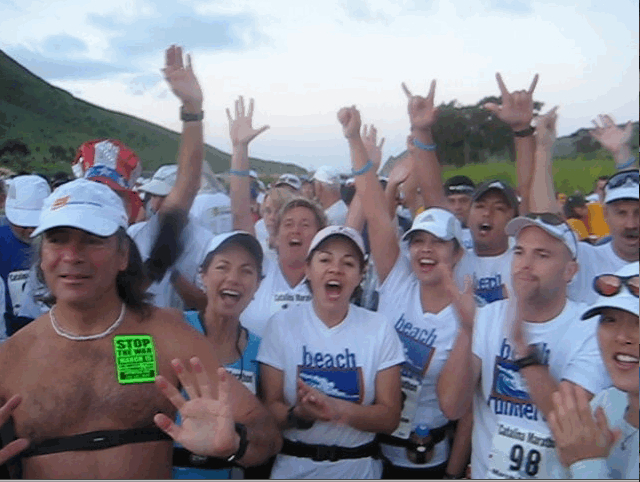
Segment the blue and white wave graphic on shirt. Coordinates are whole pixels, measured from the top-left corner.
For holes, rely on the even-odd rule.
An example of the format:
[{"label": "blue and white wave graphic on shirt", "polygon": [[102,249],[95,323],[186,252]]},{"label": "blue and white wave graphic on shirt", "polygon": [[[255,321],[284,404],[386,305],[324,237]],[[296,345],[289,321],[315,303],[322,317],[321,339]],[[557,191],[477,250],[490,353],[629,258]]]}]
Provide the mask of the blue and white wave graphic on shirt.
[{"label": "blue and white wave graphic on shirt", "polygon": [[404,348],[405,362],[402,366],[403,370],[409,370],[420,378],[422,378],[428,369],[431,360],[435,352],[435,348],[430,345],[426,345],[398,331],[398,333]]},{"label": "blue and white wave graphic on shirt", "polygon": [[308,385],[332,397],[356,403],[361,403],[364,397],[364,392],[362,371],[361,367],[347,368],[342,369],[338,368],[322,368],[298,366],[298,376]]},{"label": "blue and white wave graphic on shirt", "polygon": [[530,398],[527,387],[522,378],[517,368],[513,362],[496,357],[492,395],[502,399],[518,401],[529,401]]}]

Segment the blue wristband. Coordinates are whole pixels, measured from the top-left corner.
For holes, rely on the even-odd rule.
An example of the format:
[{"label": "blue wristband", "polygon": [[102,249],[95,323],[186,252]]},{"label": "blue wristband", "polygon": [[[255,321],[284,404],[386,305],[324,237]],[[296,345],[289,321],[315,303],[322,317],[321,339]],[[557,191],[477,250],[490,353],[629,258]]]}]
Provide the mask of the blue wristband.
[{"label": "blue wristband", "polygon": [[249,177],[250,175],[250,170],[238,170],[230,169],[229,173],[232,175],[243,177]]},{"label": "blue wristband", "polygon": [[619,170],[623,170],[633,165],[636,161],[637,160],[633,157],[631,157],[628,161],[628,162],[622,165],[615,167]]},{"label": "blue wristband", "polygon": [[414,146],[422,150],[427,151],[435,151],[437,148],[436,144],[425,144],[421,142],[417,139],[413,137],[413,142]]},{"label": "blue wristband", "polygon": [[371,160],[368,160],[366,164],[361,169],[357,170],[352,170],[352,175],[355,176],[363,175],[372,169],[374,165],[373,164]]}]

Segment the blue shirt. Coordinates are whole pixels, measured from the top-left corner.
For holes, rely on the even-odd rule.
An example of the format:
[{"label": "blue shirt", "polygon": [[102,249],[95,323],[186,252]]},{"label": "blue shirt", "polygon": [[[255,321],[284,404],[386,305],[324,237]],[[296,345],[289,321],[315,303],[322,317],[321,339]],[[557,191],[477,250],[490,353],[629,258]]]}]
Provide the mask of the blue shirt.
[{"label": "blue shirt", "polygon": [[17,328],[14,327],[14,318],[18,311],[21,303],[21,298],[27,278],[32,259],[32,252],[31,245],[24,243],[14,235],[10,225],[0,226],[0,276],[3,280],[5,285],[5,315],[7,334],[12,334]]},{"label": "blue shirt", "polygon": [[[252,332],[248,331],[248,342],[242,355],[241,358],[232,363],[224,365],[228,372],[232,374],[240,381],[251,391],[255,394],[257,389],[258,381],[258,364],[256,360],[261,338],[256,335]],[[227,479],[231,478],[231,469],[210,470],[191,467],[173,467],[173,479]],[[185,321],[199,332],[205,335],[205,329],[197,311],[186,311],[184,314]]]}]

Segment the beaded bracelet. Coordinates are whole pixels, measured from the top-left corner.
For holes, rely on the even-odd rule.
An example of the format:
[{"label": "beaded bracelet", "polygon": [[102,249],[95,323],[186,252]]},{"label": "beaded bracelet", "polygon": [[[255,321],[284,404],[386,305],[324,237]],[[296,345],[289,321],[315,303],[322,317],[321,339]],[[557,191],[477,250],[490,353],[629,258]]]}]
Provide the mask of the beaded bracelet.
[{"label": "beaded bracelet", "polygon": [[414,146],[422,150],[427,151],[435,151],[437,148],[436,144],[425,144],[421,142],[417,139],[413,137],[413,142]]},{"label": "beaded bracelet", "polygon": [[250,170],[238,170],[230,169],[230,172],[229,170],[230,175],[233,175],[241,177],[249,177],[250,175]]},{"label": "beaded bracelet", "polygon": [[361,169],[357,170],[352,170],[352,175],[355,176],[363,175],[372,169],[374,165],[373,164],[371,160],[368,160],[367,162]]}]

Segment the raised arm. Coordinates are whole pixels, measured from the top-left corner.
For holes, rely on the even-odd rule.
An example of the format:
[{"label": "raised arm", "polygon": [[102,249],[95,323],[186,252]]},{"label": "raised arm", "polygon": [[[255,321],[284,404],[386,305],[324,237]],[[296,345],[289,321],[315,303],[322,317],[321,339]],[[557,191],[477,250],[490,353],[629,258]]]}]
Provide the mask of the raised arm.
[{"label": "raised arm", "polygon": [[590,131],[590,135],[612,154],[615,160],[617,169],[621,170],[630,168],[637,164],[637,159],[631,154],[630,144],[633,128],[631,121],[626,124],[624,128],[619,128],[614,121],[609,115],[599,115],[599,123],[594,120],[592,121],[595,127],[594,129]]},{"label": "raised arm", "polygon": [[414,160],[414,173],[418,181],[422,197],[426,207],[441,207],[446,209],[446,199],[444,194],[441,168],[436,153],[436,146],[433,141],[432,128],[436,121],[440,110],[434,104],[436,81],[432,80],[427,97],[415,96],[411,92],[403,82],[402,87],[408,99],[408,111],[411,128],[412,142],[408,148]]},{"label": "raised arm", "polygon": [[531,127],[533,116],[533,93],[536,87],[539,76],[535,75],[528,90],[509,92],[501,77],[500,73],[496,73],[496,78],[501,94],[501,104],[489,103],[485,104],[484,108],[490,111],[498,118],[510,126],[514,134],[514,139],[516,158],[516,168],[517,184],[516,189],[522,199],[520,207],[520,215],[529,212],[528,200],[531,187],[534,167],[535,141]]},{"label": "raised arm", "polygon": [[555,107],[545,115],[539,117],[537,121],[535,139],[536,143],[535,160],[535,167],[530,192],[529,207],[532,212],[541,213],[549,212],[554,213],[559,213],[559,209],[556,200],[552,169],[552,160],[553,146],[556,136],[557,107]]},{"label": "raised arm", "polygon": [[[384,192],[378,180],[376,172],[377,168],[371,159],[368,159],[368,153],[360,133],[361,121],[359,112],[354,106],[342,108],[338,113],[338,118],[343,128],[343,132],[348,142],[351,154],[352,167],[356,186],[356,196],[360,196],[360,200],[368,226],[371,244],[371,251],[374,258],[380,282],[384,281],[396,262],[399,252],[399,245],[393,222],[384,203]],[[372,142],[375,144],[375,134]]]},{"label": "raised arm", "polygon": [[204,155],[202,112],[203,96],[197,79],[192,68],[191,57],[186,55],[186,66],[183,62],[183,55],[181,47],[173,45],[166,50],[166,64],[163,70],[164,76],[172,91],[182,103],[181,114],[183,125],[178,156],[178,168],[175,185],[167,196],[159,211],[163,212],[172,211],[188,212],[200,187],[200,180]]},{"label": "raised arm", "polygon": [[417,176],[411,176],[414,171],[414,163],[413,158],[410,154],[396,163],[390,172],[385,192],[387,209],[391,219],[395,219],[396,213],[396,201],[398,192],[400,185],[404,185],[405,195],[408,197],[415,196],[416,192],[407,192],[415,189],[415,183],[409,181],[411,177],[416,178]]},{"label": "raised arm", "polygon": [[269,126],[264,126],[259,129],[252,128],[252,119],[254,107],[254,101],[250,98],[248,110],[245,114],[244,98],[240,96],[235,102],[235,120],[231,115],[230,110],[226,109],[229,125],[230,136],[233,148],[230,173],[230,194],[234,229],[247,231],[255,236],[255,230],[250,208],[251,204],[250,191],[250,170],[248,152],[248,145],[254,138],[269,128]]}]

